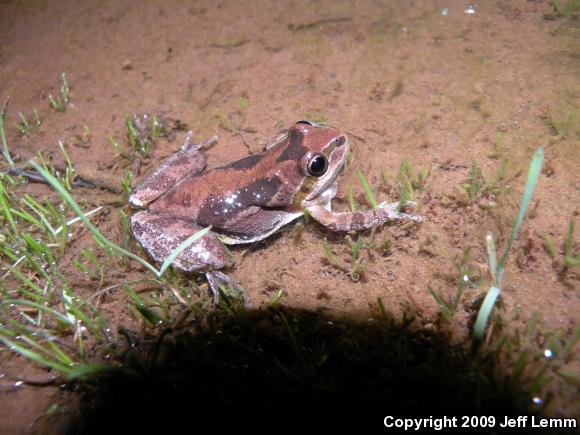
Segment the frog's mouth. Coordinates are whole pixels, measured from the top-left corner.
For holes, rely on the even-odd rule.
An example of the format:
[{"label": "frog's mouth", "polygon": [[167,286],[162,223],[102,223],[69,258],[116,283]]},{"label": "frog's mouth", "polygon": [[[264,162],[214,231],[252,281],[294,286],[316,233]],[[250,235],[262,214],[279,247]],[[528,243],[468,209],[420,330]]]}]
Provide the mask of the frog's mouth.
[{"label": "frog's mouth", "polygon": [[312,185],[312,190],[304,198],[304,202],[311,202],[317,199],[321,195],[323,195],[328,188],[333,184],[345,165],[349,150],[349,145],[348,138],[346,138],[346,143],[342,146],[332,148],[327,158],[330,163],[330,167],[326,174],[316,180]]}]

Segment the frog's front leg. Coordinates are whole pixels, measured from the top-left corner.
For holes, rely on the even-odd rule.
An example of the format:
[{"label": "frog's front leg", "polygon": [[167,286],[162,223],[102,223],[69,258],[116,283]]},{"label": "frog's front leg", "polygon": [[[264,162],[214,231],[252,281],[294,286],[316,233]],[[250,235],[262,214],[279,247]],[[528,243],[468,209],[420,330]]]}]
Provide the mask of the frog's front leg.
[{"label": "frog's front leg", "polygon": [[165,160],[158,169],[140,183],[134,190],[132,194],[129,198],[129,203],[135,207],[145,207],[175,185],[184,179],[198,174],[203,171],[206,165],[207,157],[199,151],[204,147],[217,140],[217,136],[213,136],[209,139],[198,144],[192,144],[191,141],[192,132],[190,130],[187,135],[184,143],[179,151]]},{"label": "frog's front leg", "polygon": [[[310,215],[317,221],[331,230],[339,232],[358,231],[375,227],[390,221],[399,220],[422,221],[421,216],[406,213],[398,211],[400,207],[400,202],[387,204],[383,203],[379,204],[378,208],[363,211],[351,212],[332,212],[327,203],[326,206],[318,204],[310,206],[307,209]],[[403,205],[416,205],[412,202],[408,201]]]},{"label": "frog's front leg", "polygon": [[[154,260],[161,263],[184,241],[203,227],[189,221],[169,216],[162,216],[153,214],[147,211],[140,211],[131,217],[131,231],[135,237]],[[235,289],[240,290],[227,275],[215,270],[230,266],[231,262],[226,248],[214,233],[210,232],[183,250],[176,258],[172,264],[176,268],[189,272],[200,272],[206,274],[215,300],[217,301],[220,285],[233,284]]]}]

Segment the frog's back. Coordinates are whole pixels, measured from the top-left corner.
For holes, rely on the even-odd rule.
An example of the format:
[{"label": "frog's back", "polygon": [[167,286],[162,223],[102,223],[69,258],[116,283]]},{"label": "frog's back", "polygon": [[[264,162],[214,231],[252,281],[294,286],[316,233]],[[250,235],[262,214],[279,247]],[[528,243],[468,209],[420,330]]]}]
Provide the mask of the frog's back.
[{"label": "frog's back", "polygon": [[227,222],[255,207],[267,206],[272,202],[272,198],[279,192],[281,181],[273,174],[268,174],[264,167],[268,167],[268,163],[263,160],[269,158],[267,154],[249,156],[224,166],[209,171],[182,181],[167,191],[167,193],[151,204],[150,209],[156,213],[169,215],[195,221],[202,225],[211,225],[218,228],[227,226]]}]

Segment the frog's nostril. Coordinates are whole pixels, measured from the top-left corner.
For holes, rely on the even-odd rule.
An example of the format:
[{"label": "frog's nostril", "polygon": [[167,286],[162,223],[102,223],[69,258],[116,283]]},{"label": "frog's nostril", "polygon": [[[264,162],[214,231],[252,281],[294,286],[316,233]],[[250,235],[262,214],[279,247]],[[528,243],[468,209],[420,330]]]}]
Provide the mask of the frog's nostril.
[{"label": "frog's nostril", "polygon": [[341,136],[337,138],[336,137],[335,142],[337,147],[341,146],[346,143],[346,136]]}]

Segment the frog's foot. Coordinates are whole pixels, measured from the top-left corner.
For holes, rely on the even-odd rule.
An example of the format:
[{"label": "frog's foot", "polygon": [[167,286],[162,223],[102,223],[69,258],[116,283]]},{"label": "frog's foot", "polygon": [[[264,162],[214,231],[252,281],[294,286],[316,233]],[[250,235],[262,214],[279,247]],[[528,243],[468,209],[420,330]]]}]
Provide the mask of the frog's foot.
[{"label": "frog's foot", "polygon": [[[318,204],[308,207],[309,214],[317,221],[333,231],[339,231],[343,232],[363,230],[378,226],[390,221],[401,220],[407,220],[419,222],[422,220],[421,216],[407,213],[399,211],[401,205],[399,202],[393,203],[382,202],[377,208],[369,210],[352,212],[333,212],[323,205]],[[402,206],[416,206],[415,202],[407,201]]]},{"label": "frog's foot", "polygon": [[[161,263],[186,239],[203,228],[194,223],[173,217],[156,215],[146,211],[140,211],[131,217],[131,232],[154,260]],[[226,249],[214,233],[210,232],[186,248],[177,256],[172,265],[180,270],[202,272],[218,269],[229,266],[231,262]]]},{"label": "frog's foot", "polygon": [[138,208],[146,206],[181,181],[185,179],[196,175],[202,172],[206,165],[207,157],[199,150],[218,139],[216,136],[198,144],[191,144],[191,130],[187,135],[186,139],[180,150],[175,154],[166,159],[155,171],[141,182],[134,190],[132,194],[129,198],[129,203],[133,206]]},{"label": "frog's foot", "polygon": [[419,215],[402,212],[400,210],[407,207],[412,207],[414,210],[418,205],[413,201],[406,201],[400,202],[388,203],[385,201],[377,205],[379,209],[383,210],[383,214],[386,212],[389,220],[408,220],[417,222],[421,222],[423,218]]},{"label": "frog's foot", "polygon": [[221,272],[217,271],[210,271],[205,273],[211,292],[212,292],[213,300],[215,304],[219,303],[220,297],[220,286],[227,290],[230,290],[234,292],[234,297],[237,297],[246,300],[245,293],[244,289],[234,280],[227,275]]}]

